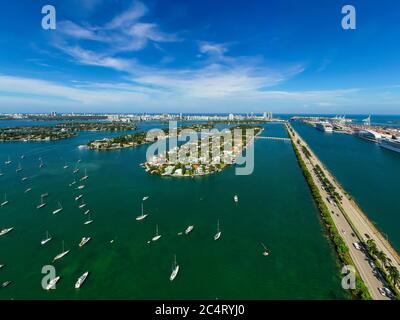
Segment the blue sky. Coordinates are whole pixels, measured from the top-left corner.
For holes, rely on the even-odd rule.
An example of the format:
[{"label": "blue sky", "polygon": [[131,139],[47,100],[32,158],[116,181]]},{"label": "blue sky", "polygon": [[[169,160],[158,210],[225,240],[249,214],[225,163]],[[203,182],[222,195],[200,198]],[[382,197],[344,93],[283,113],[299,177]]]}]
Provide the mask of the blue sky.
[{"label": "blue sky", "polygon": [[[339,114],[372,113],[400,114],[400,3],[394,0],[344,1],[282,0],[278,1],[258,0],[147,0],[140,1],[122,0],[79,0],[47,1],[15,0],[1,2],[0,25],[0,112],[197,112],[255,112],[272,111],[276,113],[335,113]],[[43,30],[41,26],[41,7],[47,4],[54,5],[57,11],[57,30]],[[357,30],[343,30],[341,26],[341,8],[346,4],[355,5],[357,15]]]}]

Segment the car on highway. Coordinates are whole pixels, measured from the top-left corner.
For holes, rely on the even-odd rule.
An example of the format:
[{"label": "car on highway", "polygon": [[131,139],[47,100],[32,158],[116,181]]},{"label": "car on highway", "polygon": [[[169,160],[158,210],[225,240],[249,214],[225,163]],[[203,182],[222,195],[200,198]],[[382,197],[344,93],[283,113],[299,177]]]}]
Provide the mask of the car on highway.
[{"label": "car on highway", "polygon": [[392,299],[394,298],[394,294],[391,291],[391,290],[386,287],[381,287],[383,288],[378,288],[379,291],[382,296],[385,296]]},{"label": "car on highway", "polygon": [[361,243],[355,242],[354,241],[353,246],[358,250],[362,250],[362,246],[359,244]]},{"label": "car on highway", "polygon": [[371,268],[375,269],[376,267],[375,263],[371,260],[368,260],[368,262],[371,267]]}]

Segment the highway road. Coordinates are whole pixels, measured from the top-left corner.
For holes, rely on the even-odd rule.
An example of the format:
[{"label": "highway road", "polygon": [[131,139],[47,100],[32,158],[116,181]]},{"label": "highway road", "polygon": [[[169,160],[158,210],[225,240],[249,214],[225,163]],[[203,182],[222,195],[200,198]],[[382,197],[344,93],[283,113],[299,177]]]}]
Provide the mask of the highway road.
[{"label": "highway road", "polygon": [[[354,262],[355,267],[368,289],[373,299],[378,300],[387,300],[388,298],[381,295],[378,289],[385,286],[385,282],[377,270],[373,267],[367,253],[354,247],[353,243],[368,240],[366,235],[375,240],[378,249],[384,251],[387,256],[398,268],[399,264],[399,258],[396,252],[367,218],[353,201],[349,200],[341,187],[301,137],[293,129],[294,135],[288,130],[290,136],[295,146],[298,146],[297,141],[299,140],[301,144],[307,147],[311,155],[309,160],[298,147],[298,150],[322,196],[330,212],[334,222],[338,230],[349,249],[350,256]],[[329,194],[325,191],[321,182],[313,169],[318,163],[327,178],[336,188],[338,192],[343,198],[342,205],[343,213],[334,202],[328,200]],[[358,233],[363,238],[359,240]],[[357,231],[353,230],[353,226]],[[291,129],[292,127],[288,124]]]}]

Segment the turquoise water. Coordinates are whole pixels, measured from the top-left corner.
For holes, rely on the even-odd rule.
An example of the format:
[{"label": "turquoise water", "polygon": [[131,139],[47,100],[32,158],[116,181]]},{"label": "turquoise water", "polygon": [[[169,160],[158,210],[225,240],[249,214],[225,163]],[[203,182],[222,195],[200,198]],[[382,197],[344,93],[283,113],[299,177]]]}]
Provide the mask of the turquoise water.
[{"label": "turquoise water", "polygon": [[[149,175],[138,165],[145,160],[146,146],[110,152],[81,151],[76,147],[92,139],[112,135],[90,132],[68,140],[39,143],[0,143],[0,166],[5,174],[0,180],[0,198],[5,191],[11,204],[0,209],[0,228],[14,226],[15,230],[0,239],[0,264],[7,264],[0,272],[0,282],[12,280],[13,284],[0,292],[0,299],[241,299],[342,299],[348,297],[341,288],[337,264],[334,252],[325,236],[309,191],[298,165],[290,143],[279,141],[256,140],[255,172],[248,176],[236,176],[232,167],[219,174],[200,178],[164,178]],[[54,256],[60,252],[63,239],[70,254],[54,264],[61,279],[55,291],[47,292],[41,288],[42,265],[50,264]],[[80,177],[86,167],[89,177],[84,190],[80,192],[68,186],[75,179],[72,170],[80,157]],[[86,217],[73,198],[83,192],[87,207],[92,210],[93,225],[83,225]],[[279,124],[267,124],[263,135],[287,136],[283,126]],[[141,198],[151,196],[144,204],[149,217],[140,223],[134,219],[140,214]],[[73,288],[78,277],[88,269],[91,273],[87,281],[79,291]],[[180,266],[180,271],[174,282],[169,281],[174,253]],[[36,210],[41,193],[49,192],[46,208]],[[47,229],[54,238],[46,247],[39,245]],[[94,237],[85,247],[79,249],[78,244],[83,235]],[[20,162],[25,170],[17,175],[15,171],[20,154],[25,154],[26,158]],[[162,236],[158,242],[146,244],[154,236],[156,223]],[[220,241],[213,241],[218,218],[222,234]],[[263,257],[260,242],[264,242],[271,252],[270,257]],[[195,229],[187,236],[176,234],[192,224]],[[65,209],[57,215],[50,214],[56,207],[59,200]],[[43,157],[46,167],[38,170],[38,157]],[[154,122],[142,125],[141,130],[160,125]],[[8,154],[14,162],[11,166],[3,166]],[[237,193],[240,202],[236,205],[232,198]],[[29,176],[29,181],[21,182],[20,176]],[[32,193],[24,194],[26,187],[32,187]],[[70,169],[63,170],[64,163],[69,163]]]},{"label": "turquoise water", "polygon": [[312,127],[296,121],[293,126],[307,142],[317,155],[337,178],[346,190],[359,204],[364,211],[376,225],[388,238],[398,251],[400,250],[400,235],[399,231],[400,219],[399,185],[400,179],[400,154],[392,151],[381,148],[378,144],[352,136],[339,133],[330,134],[321,132]]}]

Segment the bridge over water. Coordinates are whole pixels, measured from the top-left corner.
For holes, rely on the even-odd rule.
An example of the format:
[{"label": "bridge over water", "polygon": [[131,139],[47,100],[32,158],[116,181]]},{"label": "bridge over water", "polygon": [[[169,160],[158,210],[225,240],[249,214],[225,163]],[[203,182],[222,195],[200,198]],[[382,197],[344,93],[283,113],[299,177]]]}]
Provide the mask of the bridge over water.
[{"label": "bridge over water", "polygon": [[256,136],[255,138],[257,139],[272,140],[288,141],[290,141],[290,139],[288,138],[281,137],[265,136]]}]

